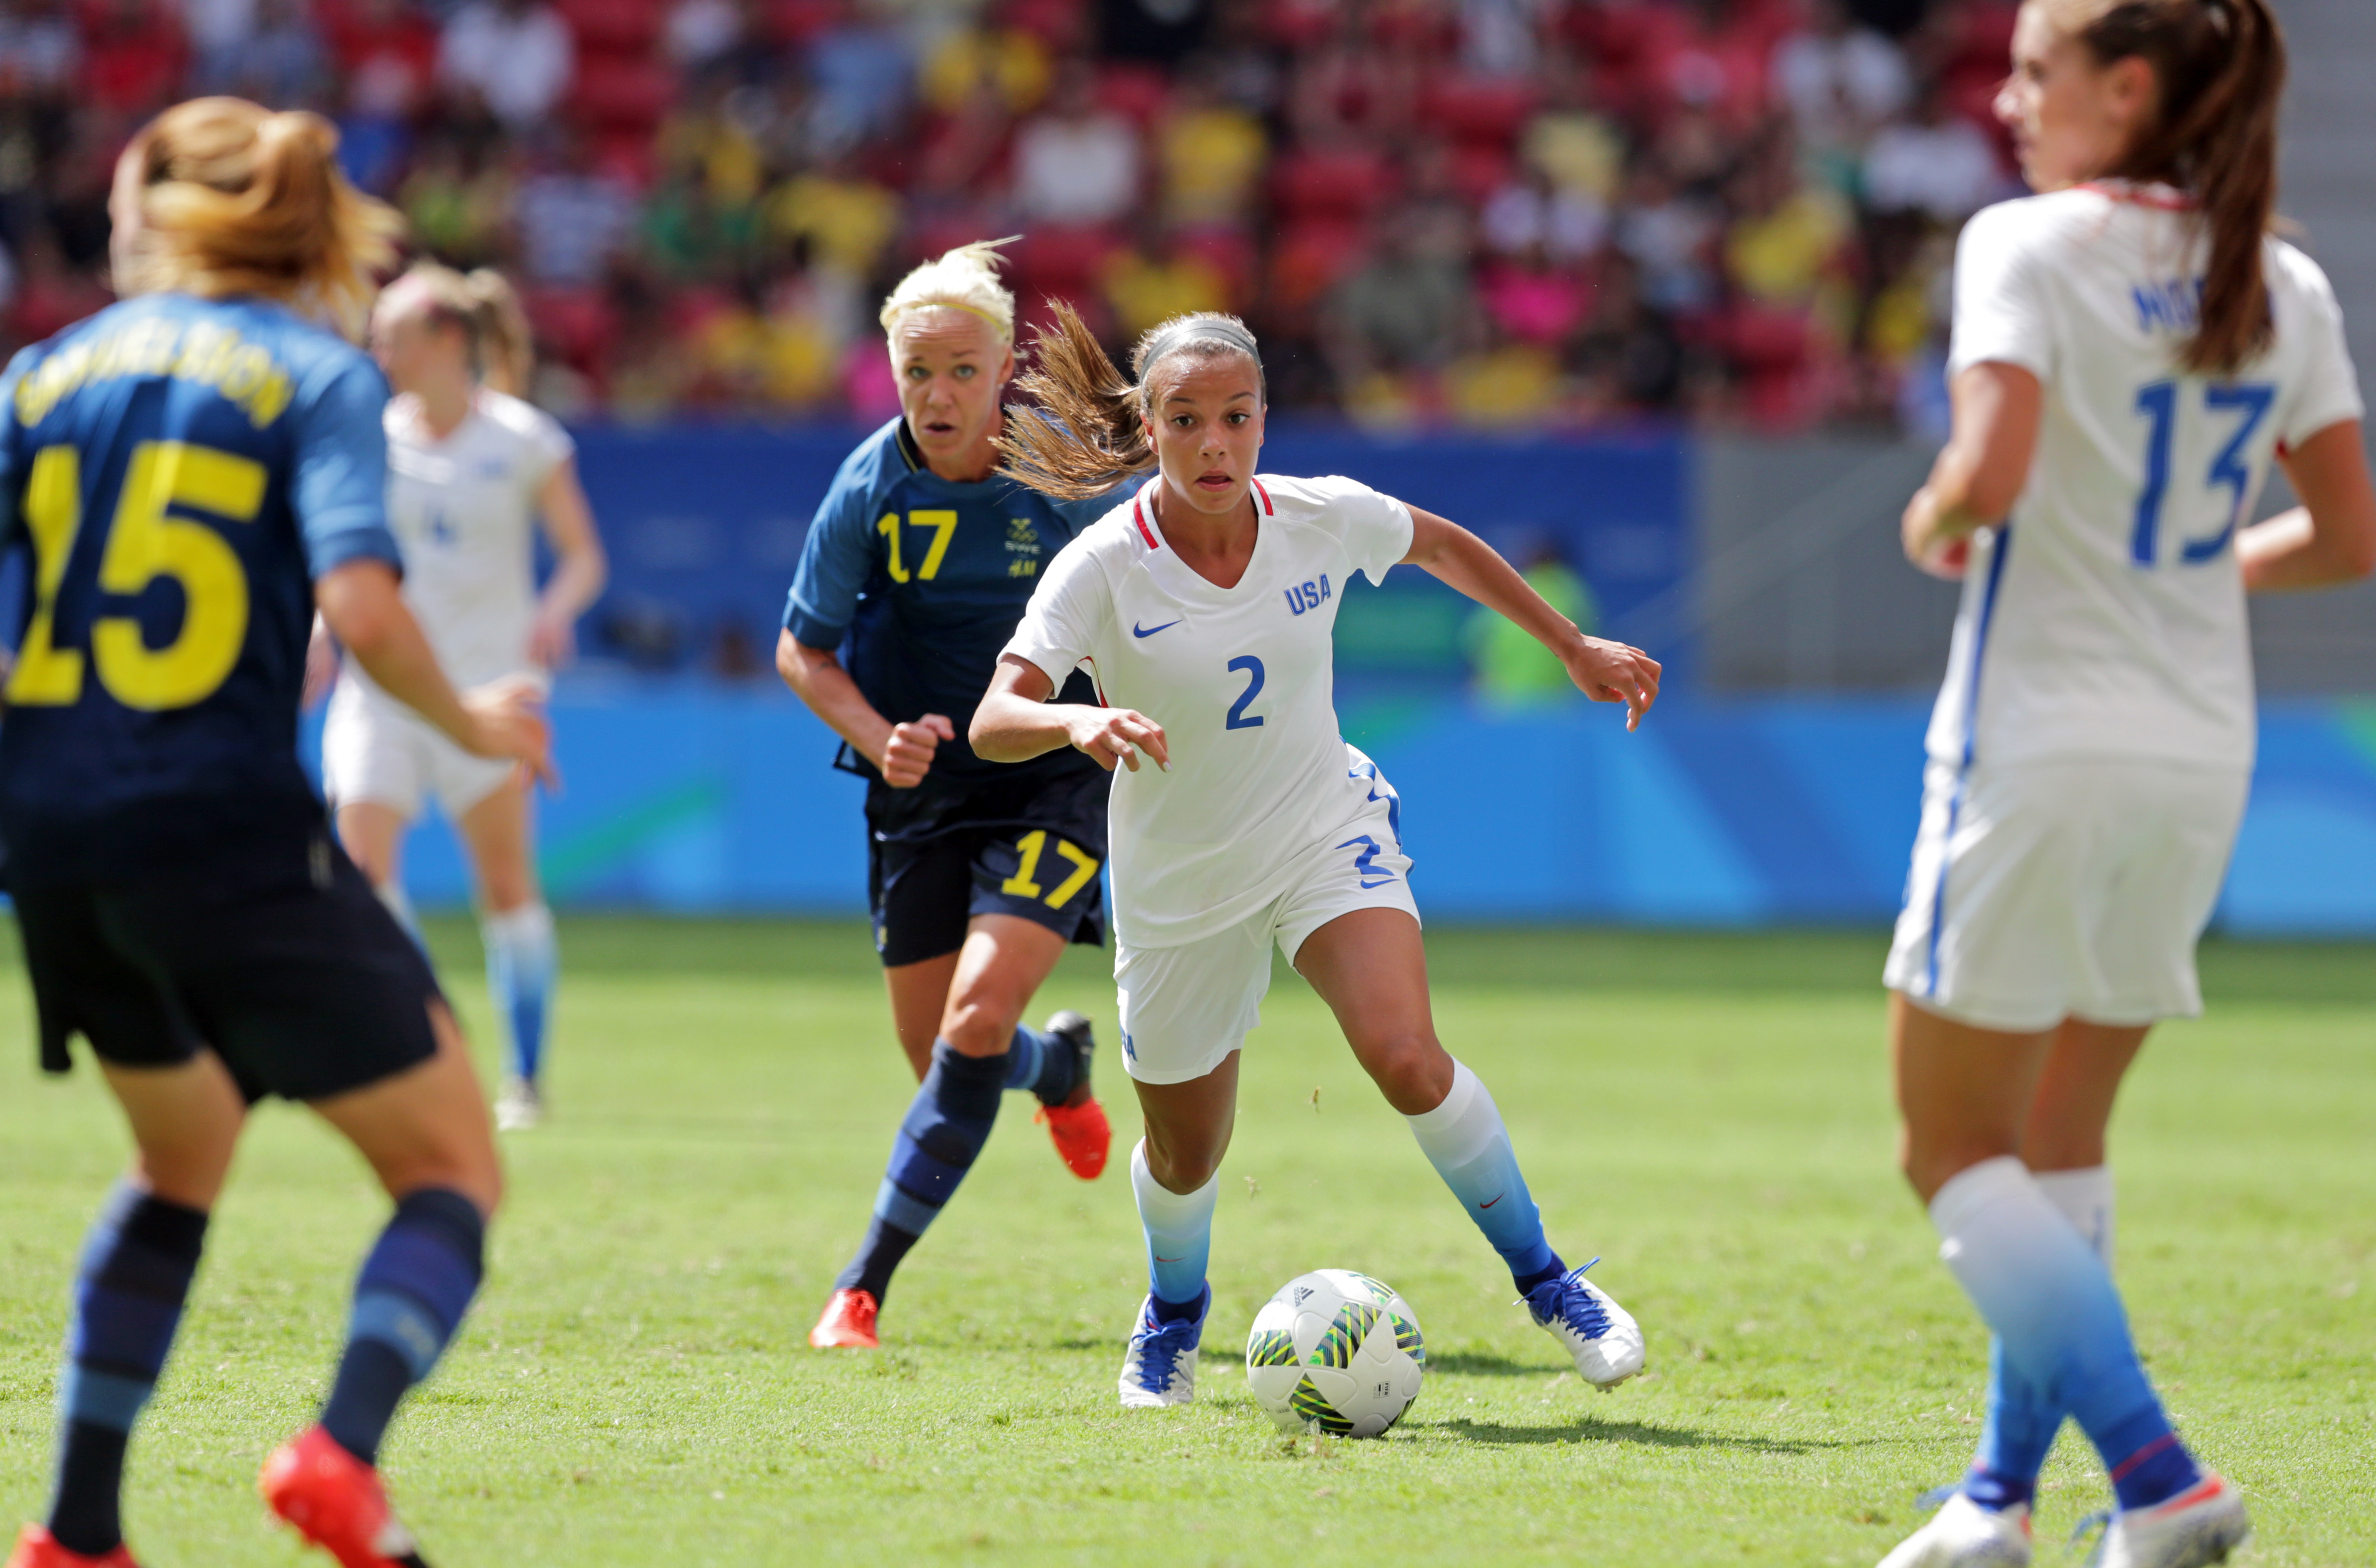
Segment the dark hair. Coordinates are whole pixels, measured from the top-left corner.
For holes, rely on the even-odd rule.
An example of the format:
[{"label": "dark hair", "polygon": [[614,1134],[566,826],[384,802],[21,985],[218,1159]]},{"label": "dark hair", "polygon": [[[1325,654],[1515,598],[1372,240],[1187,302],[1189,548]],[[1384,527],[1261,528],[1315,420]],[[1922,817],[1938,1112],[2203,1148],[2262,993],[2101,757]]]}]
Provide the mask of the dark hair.
[{"label": "dark hair", "polygon": [[1124,377],[1073,307],[1054,302],[1052,326],[1035,328],[1031,368],[1014,384],[1040,405],[1037,410],[1008,409],[997,444],[1002,458],[999,471],[1044,494],[1068,499],[1094,496],[1156,465],[1157,457],[1145,424],[1149,398],[1148,375],[1158,363],[1182,354],[1200,361],[1241,354],[1253,362],[1259,388],[1264,375],[1255,339],[1238,318],[1215,313],[1196,313],[1170,319],[1141,336],[1132,355],[1135,380]]},{"label": "dark hair", "polygon": [[2104,65],[2132,55],[2146,60],[2157,78],[2161,99],[2158,121],[2144,131],[2109,175],[2169,182],[2194,196],[2195,220],[2208,235],[2209,250],[2196,334],[2182,357],[2188,370],[2228,374],[2266,349],[2274,332],[2263,265],[2263,243],[2273,222],[2275,198],[2277,113],[2287,66],[2284,34],[2264,0],[2061,0],[2049,13]]}]

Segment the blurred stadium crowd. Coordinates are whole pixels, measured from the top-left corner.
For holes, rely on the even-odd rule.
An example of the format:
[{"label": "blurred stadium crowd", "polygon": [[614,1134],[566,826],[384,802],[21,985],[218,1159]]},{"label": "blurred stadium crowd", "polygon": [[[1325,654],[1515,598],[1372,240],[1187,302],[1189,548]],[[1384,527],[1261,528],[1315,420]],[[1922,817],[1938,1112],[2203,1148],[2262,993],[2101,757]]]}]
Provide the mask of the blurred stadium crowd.
[{"label": "blurred stadium crowd", "polygon": [[0,0],[0,279],[7,339],[34,340],[102,303],[108,172],[126,136],[159,107],[194,91],[230,91],[334,117],[352,177],[408,212],[418,245],[452,262],[513,269],[550,359],[537,394],[558,412],[646,420],[686,412],[880,417],[897,407],[872,308],[901,268],[951,244],[1016,232],[1014,277],[1032,315],[1049,295],[1073,299],[1118,343],[1177,310],[1234,309],[1265,339],[1275,403],[1387,426],[1584,427],[1650,417],[1794,430],[1822,423],[1935,427],[1946,270],[1961,219],[2012,188],[2008,156],[1987,110],[2011,34],[2011,0]]}]

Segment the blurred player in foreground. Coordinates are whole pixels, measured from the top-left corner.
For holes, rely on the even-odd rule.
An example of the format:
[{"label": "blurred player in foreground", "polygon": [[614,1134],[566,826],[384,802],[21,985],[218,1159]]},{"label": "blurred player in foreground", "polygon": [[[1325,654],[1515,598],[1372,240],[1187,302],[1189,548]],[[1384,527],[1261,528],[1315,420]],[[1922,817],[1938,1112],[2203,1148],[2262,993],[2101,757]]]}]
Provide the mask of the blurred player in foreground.
[{"label": "blurred player in foreground", "polygon": [[[1158,472],[1065,549],[1043,578],[975,717],[971,735],[979,754],[1016,763],[1074,748],[1118,773],[1113,783],[1116,965],[1123,1051],[1146,1120],[1132,1174],[1147,1243],[1151,1287],[1135,1324],[1119,1386],[1125,1408],[1188,1403],[1210,1291],[1205,1278],[1219,1166],[1232,1130],[1241,1042],[1258,1020],[1275,943],[1330,1004],[1355,1054],[1510,1269],[1537,1322],[1559,1337],[1588,1382],[1610,1387],[1642,1368],[1644,1345],[1634,1322],[1550,1249],[1491,1095],[1436,1039],[1396,793],[1370,760],[1342,739],[1333,707],[1333,620],[1348,577],[1410,563],[1531,630],[1595,700],[1626,703],[1635,723],[1656,697],[1660,667],[1635,648],[1586,637],[1469,531],[1348,480],[1255,477],[1265,422],[1265,383],[1254,339],[1234,316],[1176,317],[1142,339],[1125,381],[1075,315],[1061,310],[1057,329],[1040,339],[1040,368],[1023,381],[1047,413],[1009,422],[1006,471],[1048,494],[1092,494],[1154,467]],[[1095,671],[1097,701],[1051,700],[1084,661]]]},{"label": "blurred player in foreground", "polygon": [[[573,441],[552,418],[496,386],[516,383],[529,350],[509,286],[492,270],[462,274],[422,263],[384,291],[373,315],[373,349],[396,394],[385,412],[390,470],[388,517],[408,566],[403,594],[451,681],[472,685],[517,674],[547,675],[572,656],[576,620],[601,591],[607,568],[594,520],[575,468]],[[540,1074],[557,965],[553,922],[536,877],[529,788],[519,769],[470,755],[376,685],[366,671],[350,665],[339,674],[324,732],[324,782],[344,846],[403,924],[412,924],[398,862],[403,834],[434,795],[463,838],[476,877],[490,991],[510,1039],[510,1069],[495,1108],[500,1128],[532,1128],[544,1111]],[[540,519],[556,564],[541,596],[534,580],[534,533]]]},{"label": "blurred player in foreground", "polygon": [[1104,1111],[1092,1095],[1089,1020],[1066,1011],[1035,1031],[1019,1020],[1069,943],[1101,944],[1105,923],[1099,872],[1106,852],[1106,780],[1086,757],[1051,756],[1028,768],[997,767],[976,756],[962,736],[1044,565],[1104,505],[1054,502],[995,473],[1002,392],[1014,372],[1014,298],[999,282],[992,244],[956,249],[916,269],[896,288],[881,312],[904,410],[847,459],[815,516],[789,599],[776,661],[785,681],[845,742],[843,765],[866,777],[871,909],[897,1037],[921,1085],[901,1125],[866,1235],[810,1336],[817,1348],[877,1348],[876,1318],[894,1271],[947,1203],[988,1137],[1006,1087],[1032,1091],[1063,1163],[1085,1181],[1103,1172],[1111,1137]]},{"label": "blurred player in foreground", "polygon": [[[1906,1172],[1942,1237],[1942,1256],[1994,1332],[1989,1414],[1973,1469],[1946,1506],[1886,1560],[1888,1568],[2028,1562],[2032,1491],[2065,1415],[2074,1419],[2105,1462],[2117,1498],[2101,1561],[2112,1568],[2181,1568],[2222,1561],[2250,1532],[2238,1492],[2181,1445],[2140,1364],[2109,1270],[2113,1199],[2104,1139],[2117,1088],[2156,1020],[2201,1011],[2193,950],[2218,893],[2246,797],[2256,731],[2245,594],[2352,580],[2376,562],[2376,512],[2360,442],[2361,404],[2333,293],[2316,265],[2270,234],[2284,44],[2264,0],[2031,0],[2019,12],[2012,74],[1997,100],[2037,196],[1984,210],[1963,232],[1954,285],[1952,439],[1904,517],[1905,548],[1917,564],[1966,583],[1947,677],[1932,721],[1921,826],[1887,975]],[[2285,468],[2304,507],[2244,527],[2273,460]]]},{"label": "blurred player in foreground", "polygon": [[515,684],[457,696],[398,593],[399,551],[386,527],[383,377],[362,352],[296,311],[334,310],[358,326],[398,220],[345,184],[327,121],[219,97],[172,108],[135,137],[118,163],[110,206],[118,304],[18,356],[0,388],[0,537],[30,542],[33,594],[0,726],[0,823],[47,1067],[65,1071],[72,1035],[88,1039],[138,1150],[83,1251],[61,1388],[57,1483],[48,1521],[21,1534],[10,1568],[126,1568],[118,1499],[128,1435],[162,1368],[248,1106],[267,1093],[306,1102],[357,1146],[397,1206],[357,1280],[347,1344],[319,1422],[267,1459],[261,1485],[271,1508],[351,1568],[421,1562],[389,1510],[373,1465],[399,1397],[430,1372],[474,1293],[501,1176],[479,1082],[424,959],[333,839],[297,759],[297,715],[309,624],[315,609],[379,684],[473,754],[545,769],[548,741],[530,690]]}]

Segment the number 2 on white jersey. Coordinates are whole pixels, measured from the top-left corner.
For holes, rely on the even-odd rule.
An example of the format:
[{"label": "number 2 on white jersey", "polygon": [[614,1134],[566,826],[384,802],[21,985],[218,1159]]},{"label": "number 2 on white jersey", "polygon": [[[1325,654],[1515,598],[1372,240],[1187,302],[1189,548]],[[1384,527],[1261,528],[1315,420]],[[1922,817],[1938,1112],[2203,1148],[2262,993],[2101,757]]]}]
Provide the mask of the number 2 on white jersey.
[{"label": "number 2 on white jersey", "polygon": [[[2205,487],[2227,486],[2232,493],[2226,525],[2216,536],[2184,542],[2179,555],[2185,564],[2202,564],[2225,552],[2239,523],[2251,486],[2251,472],[2243,457],[2244,449],[2274,403],[2277,388],[2270,384],[2212,385],[2203,389],[2205,410],[2216,412],[2240,410],[2242,416],[2206,474]],[[2152,421],[2146,445],[2144,479],[2136,505],[2131,555],[2135,564],[2148,568],[2157,564],[2159,520],[2169,484],[2173,439],[2179,408],[2180,383],[2168,379],[2142,386],[2135,400],[2135,411]]]}]

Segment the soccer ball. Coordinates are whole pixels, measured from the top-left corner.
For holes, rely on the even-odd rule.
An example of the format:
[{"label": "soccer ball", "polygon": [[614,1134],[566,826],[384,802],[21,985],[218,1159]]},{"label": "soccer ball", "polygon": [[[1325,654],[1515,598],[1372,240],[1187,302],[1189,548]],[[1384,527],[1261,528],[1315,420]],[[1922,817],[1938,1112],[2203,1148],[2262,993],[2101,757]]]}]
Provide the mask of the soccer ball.
[{"label": "soccer ball", "polygon": [[1332,1435],[1372,1437],[1382,1434],[1398,1420],[1420,1392],[1427,1355],[1415,1312],[1392,1288],[1372,1277],[1349,1270],[1324,1269],[1301,1276],[1285,1286],[1256,1313],[1247,1347],[1247,1384],[1258,1404],[1289,1433],[1313,1428]]}]

